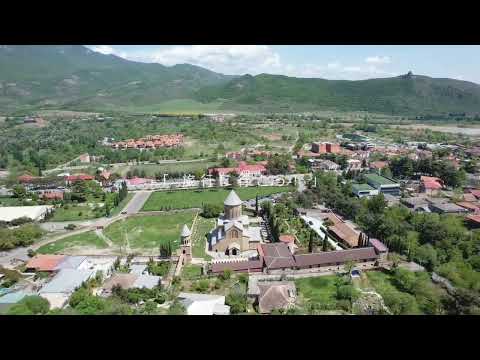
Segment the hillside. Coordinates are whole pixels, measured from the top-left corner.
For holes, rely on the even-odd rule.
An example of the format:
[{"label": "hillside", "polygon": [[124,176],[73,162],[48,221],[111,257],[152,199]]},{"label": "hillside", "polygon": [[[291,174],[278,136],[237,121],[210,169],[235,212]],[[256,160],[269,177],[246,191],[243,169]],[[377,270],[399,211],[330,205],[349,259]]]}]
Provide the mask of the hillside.
[{"label": "hillside", "polygon": [[362,110],[390,114],[435,114],[453,112],[480,113],[480,85],[464,81],[449,79],[437,79],[415,75],[357,81],[343,81],[302,78],[263,74],[256,76],[228,76],[188,64],[170,66],[133,62],[111,55],[101,54],[79,45],[20,46],[2,45],[0,49],[0,112],[35,109],[62,109],[91,111],[104,110],[161,111],[196,111],[234,110],[254,112],[285,112],[323,110],[357,111]]},{"label": "hillside", "polygon": [[129,61],[116,56],[97,53],[83,46],[8,46],[0,46],[0,110],[9,110],[19,107],[39,107],[87,109],[101,109],[118,106],[129,107],[145,106],[175,99],[191,98],[196,90],[207,85],[222,84],[233,78],[198,67],[186,64],[169,67],[158,64],[148,64]]},{"label": "hillside", "polygon": [[314,79],[262,74],[257,76],[246,75],[231,81],[227,84],[220,86],[210,86],[197,91],[196,96],[199,101],[208,102],[218,99],[223,99],[224,105],[236,108],[270,108],[275,107],[293,111],[300,109],[306,110],[323,109],[334,109],[348,111],[357,111],[362,110],[392,114],[416,114],[454,112],[461,112],[480,113],[480,86],[469,82],[450,79],[437,79],[410,74],[392,78],[385,78],[356,81]]}]

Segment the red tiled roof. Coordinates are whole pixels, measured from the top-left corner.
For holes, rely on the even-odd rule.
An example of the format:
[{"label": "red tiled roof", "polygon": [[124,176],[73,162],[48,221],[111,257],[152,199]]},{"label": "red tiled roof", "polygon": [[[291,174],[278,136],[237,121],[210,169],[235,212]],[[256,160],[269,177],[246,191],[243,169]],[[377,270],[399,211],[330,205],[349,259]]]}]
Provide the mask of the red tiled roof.
[{"label": "red tiled roof", "polygon": [[464,195],[463,193],[463,199],[464,201],[473,202],[477,201],[477,199],[473,194],[469,193],[465,193]]},{"label": "red tiled roof", "polygon": [[151,182],[151,180],[150,179],[135,177],[131,179],[129,179],[127,180],[130,185],[139,185]]},{"label": "red tiled roof", "polygon": [[480,215],[468,215],[467,214],[466,219],[476,223],[480,224]]},{"label": "red tiled roof", "polygon": [[44,192],[40,197],[46,199],[63,199],[64,195],[65,194],[61,191],[52,191],[48,192]]},{"label": "red tiled roof", "polygon": [[370,162],[369,167],[375,169],[382,169],[388,166],[388,162],[384,161],[373,161],[375,162]]},{"label": "red tiled roof", "polygon": [[263,261],[259,260],[250,260],[246,261],[239,261],[231,262],[213,263],[211,266],[211,271],[214,273],[220,273],[228,269],[234,271],[261,271],[263,266]]},{"label": "red tiled roof", "polygon": [[474,204],[470,202],[465,201],[463,202],[457,202],[456,204],[467,209],[471,210],[475,212],[479,212],[480,211],[480,207],[479,206]]},{"label": "red tiled roof", "polygon": [[435,181],[424,181],[423,184],[424,188],[427,189],[432,190],[437,189],[441,189],[442,187],[443,186],[439,183]]},{"label": "red tiled roof", "polygon": [[279,236],[279,241],[283,242],[284,243],[290,243],[295,241],[295,237],[293,235],[285,234]]},{"label": "red tiled roof", "polygon": [[328,264],[344,263],[348,261],[354,261],[374,259],[378,257],[373,247],[364,247],[366,248],[361,248],[345,250],[318,253],[299,255],[294,256],[297,267],[318,266]]},{"label": "red tiled roof", "polygon": [[386,245],[384,244],[379,240],[374,238],[370,238],[369,241],[370,243],[377,251],[382,252],[388,251],[388,249]]},{"label": "red tiled roof", "polygon": [[111,173],[107,171],[103,171],[100,175],[102,177],[106,180],[108,180],[110,178],[111,174]]},{"label": "red tiled roof", "polygon": [[37,178],[36,177],[29,175],[21,175],[23,176],[19,176],[18,179],[21,182],[28,182],[33,180]]},{"label": "red tiled roof", "polygon": [[223,175],[225,175],[234,172],[238,174],[240,174],[244,172],[255,172],[253,173],[259,172],[263,173],[266,172],[266,168],[264,165],[260,164],[255,164],[251,165],[247,164],[244,162],[240,162],[238,167],[234,168],[230,167],[231,168],[213,168],[209,169],[209,174],[216,173]]},{"label": "red tiled roof", "polygon": [[94,177],[90,175],[84,174],[80,174],[76,175],[67,176],[66,179],[66,180],[72,182],[79,181],[83,181],[94,180]]},{"label": "red tiled roof", "polygon": [[480,198],[480,190],[476,189],[472,190],[470,190],[470,193],[474,195],[476,198]]},{"label": "red tiled roof", "polygon": [[60,262],[64,260],[65,256],[63,255],[38,255],[27,262],[26,266],[27,269],[34,269],[37,271],[54,271],[57,266]]},{"label": "red tiled roof", "polygon": [[295,261],[291,252],[287,244],[283,243],[273,243],[269,244],[261,244],[262,249],[264,254],[264,258],[265,264],[268,269],[274,269],[289,268],[295,266]]}]

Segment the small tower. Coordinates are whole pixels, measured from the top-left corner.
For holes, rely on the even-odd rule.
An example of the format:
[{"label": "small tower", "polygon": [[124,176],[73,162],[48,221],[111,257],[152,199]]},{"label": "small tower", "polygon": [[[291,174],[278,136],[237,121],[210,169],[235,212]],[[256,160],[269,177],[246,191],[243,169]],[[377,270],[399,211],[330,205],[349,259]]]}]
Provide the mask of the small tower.
[{"label": "small tower", "polygon": [[184,264],[186,264],[190,263],[192,259],[191,242],[191,234],[192,234],[190,230],[186,224],[184,224],[180,237],[181,237],[180,242],[181,243],[180,248],[182,254],[184,254]]}]

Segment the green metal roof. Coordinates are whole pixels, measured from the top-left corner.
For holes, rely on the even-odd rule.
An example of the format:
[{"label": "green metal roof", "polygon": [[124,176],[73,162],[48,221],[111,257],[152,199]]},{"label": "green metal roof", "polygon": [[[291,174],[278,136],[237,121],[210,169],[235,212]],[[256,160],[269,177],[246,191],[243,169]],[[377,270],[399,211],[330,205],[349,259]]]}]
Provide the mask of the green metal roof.
[{"label": "green metal roof", "polygon": [[366,174],[365,177],[368,183],[369,182],[376,183],[382,185],[391,185],[396,184],[398,183],[382,176],[375,174]]},{"label": "green metal roof", "polygon": [[359,184],[352,184],[352,188],[353,190],[358,192],[359,191],[369,191],[374,190],[376,189],[367,184],[363,183]]}]

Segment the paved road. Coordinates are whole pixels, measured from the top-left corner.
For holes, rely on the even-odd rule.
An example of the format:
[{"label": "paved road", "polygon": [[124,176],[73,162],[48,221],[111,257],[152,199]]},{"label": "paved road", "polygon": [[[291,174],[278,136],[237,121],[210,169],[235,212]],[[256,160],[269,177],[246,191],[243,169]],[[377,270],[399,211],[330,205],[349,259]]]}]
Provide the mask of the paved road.
[{"label": "paved road", "polygon": [[[12,260],[19,259],[28,260],[27,253],[29,249],[37,250],[41,246],[54,242],[66,237],[97,229],[100,226],[106,227],[111,223],[126,217],[127,215],[120,214],[110,218],[103,217],[96,219],[90,220],[66,222],[46,222],[41,224],[41,227],[48,231],[54,231],[63,230],[65,226],[71,223],[75,223],[79,228],[75,230],[66,232],[59,233],[57,236],[50,237],[40,241],[28,247],[24,247],[13,249],[9,251],[0,252],[0,265],[7,267],[12,267]],[[123,209],[127,211],[127,214],[132,214],[136,213],[141,209],[151,193],[143,191],[141,192],[137,192],[127,205]]]},{"label": "paved road", "polygon": [[134,214],[139,212],[151,194],[151,192],[149,191],[138,191],[140,192],[136,192],[134,196],[123,210],[127,212],[127,214]]}]

